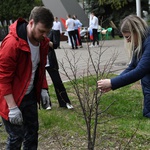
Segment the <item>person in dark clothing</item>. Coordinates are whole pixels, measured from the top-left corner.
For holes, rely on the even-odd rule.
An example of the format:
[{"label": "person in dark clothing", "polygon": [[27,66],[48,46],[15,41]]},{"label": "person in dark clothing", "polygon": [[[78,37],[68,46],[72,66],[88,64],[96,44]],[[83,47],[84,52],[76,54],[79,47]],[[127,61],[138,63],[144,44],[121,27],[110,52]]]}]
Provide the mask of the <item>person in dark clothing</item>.
[{"label": "person in dark clothing", "polygon": [[57,46],[57,41],[55,41],[53,30],[51,30],[50,34],[48,36],[51,42],[51,46],[49,47],[48,58],[47,56],[48,61],[46,62],[48,62],[46,66],[46,69],[51,78],[54,85],[55,90],[56,94],[59,104],[60,107],[64,107],[70,109],[74,108],[73,107],[71,104],[71,103],[67,94],[66,90],[64,86],[61,78],[59,72],[59,66],[57,60],[56,54],[54,49],[56,49],[58,45]]},{"label": "person in dark clothing", "polygon": [[111,19],[110,23],[109,23],[112,28],[111,34],[112,38],[115,38],[115,29],[117,31],[118,30],[116,26],[112,20]]},{"label": "person in dark clothing", "polygon": [[98,81],[98,88],[99,88],[101,92],[107,92],[111,90],[111,89],[114,90],[127,85],[135,82],[141,79],[141,82],[144,98],[143,116],[150,118],[150,68],[150,31],[148,26],[146,22],[141,18],[135,15],[129,15],[122,20],[121,25],[121,32],[124,37],[126,42],[131,44],[130,45],[129,50],[131,54],[131,60],[129,66],[118,76],[114,78],[110,79],[103,79]]}]

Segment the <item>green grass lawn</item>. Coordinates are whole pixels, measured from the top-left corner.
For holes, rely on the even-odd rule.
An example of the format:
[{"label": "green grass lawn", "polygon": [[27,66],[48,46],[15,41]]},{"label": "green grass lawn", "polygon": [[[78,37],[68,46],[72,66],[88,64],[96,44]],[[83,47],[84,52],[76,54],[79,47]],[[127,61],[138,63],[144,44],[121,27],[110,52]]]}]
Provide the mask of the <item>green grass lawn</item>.
[{"label": "green grass lawn", "polygon": [[[120,149],[135,150],[150,150],[150,130],[149,132],[150,124],[150,119],[146,118],[142,116],[143,98],[141,88],[139,82],[136,83],[102,95],[99,105],[99,110],[102,111],[106,109],[110,105],[112,106],[106,111],[99,116],[99,122],[97,130],[97,137],[96,141],[95,150],[115,150]],[[73,110],[69,110],[64,108],[59,108],[54,89],[52,84],[49,88],[52,104],[52,110],[48,111],[44,110],[43,109],[39,110],[39,122],[40,126],[39,131],[39,150],[41,149],[47,150],[52,149],[57,150],[61,149],[70,150],[79,150],[77,149],[86,150],[87,148],[86,129],[85,122],[82,116],[82,112],[78,100],[74,94],[72,85],[68,82],[69,83],[64,83],[71,101],[74,108]],[[0,143],[3,144],[6,139],[6,134],[4,131],[3,127],[0,127],[0,131],[1,137]],[[91,81],[90,85],[95,85],[95,81]]]},{"label": "green grass lawn", "polygon": [[[107,106],[109,106],[113,101],[113,105],[104,113],[99,116],[99,123],[97,133],[97,139],[95,149],[133,149],[142,150],[142,149],[146,150],[150,149],[149,138],[150,140],[150,131],[149,133],[150,120],[142,116],[143,96],[139,82],[133,84],[105,94],[101,97],[100,104],[100,110],[105,110]],[[49,89],[53,106],[51,111],[47,111],[43,110],[39,112],[41,126],[41,131],[46,128],[51,131],[52,135],[54,130],[55,135],[68,135],[78,138],[80,137],[86,144],[86,130],[84,119],[81,115],[81,111],[79,103],[76,97],[73,93],[73,89],[71,83],[64,83],[72,103],[75,108],[72,110],[63,109],[58,107],[58,103],[52,84]],[[71,148],[72,143],[69,139],[68,143]],[[89,84],[95,84],[94,80],[93,82]],[[85,143],[82,147],[86,147]],[[128,145],[127,143],[131,140],[131,141]]]}]

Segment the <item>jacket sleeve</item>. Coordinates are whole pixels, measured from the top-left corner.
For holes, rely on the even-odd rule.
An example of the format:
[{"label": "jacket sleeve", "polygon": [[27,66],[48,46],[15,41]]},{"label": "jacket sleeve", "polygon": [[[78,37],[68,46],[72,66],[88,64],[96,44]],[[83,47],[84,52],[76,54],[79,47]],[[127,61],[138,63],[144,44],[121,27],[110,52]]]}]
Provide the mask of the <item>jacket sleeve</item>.
[{"label": "jacket sleeve", "polygon": [[[47,73],[45,73],[42,86],[42,89],[47,89],[48,91],[48,85],[46,77],[46,74]],[[44,71],[46,72],[46,70]]]},{"label": "jacket sleeve", "polygon": [[12,92],[12,85],[15,74],[17,63],[17,56],[19,52],[18,52],[14,40],[7,40],[7,42],[4,41],[6,40],[4,40],[1,45],[0,52],[0,63],[1,61],[0,66],[0,90],[2,95],[4,95],[11,94]]},{"label": "jacket sleeve", "polygon": [[135,61],[135,57],[133,57],[130,64],[128,66],[120,75],[126,74],[127,73],[134,69],[136,67],[134,63]]},{"label": "jacket sleeve", "polygon": [[[46,72],[45,67],[47,62],[47,58],[49,46],[48,42],[49,44],[49,40],[47,37],[46,40],[42,42],[41,41],[40,56],[40,64],[38,70],[37,69],[38,75],[36,77],[38,78],[34,79],[37,81],[35,82],[38,90],[41,90],[40,88],[44,89],[48,89],[48,85],[46,77]],[[42,86],[41,84],[42,81]],[[41,91],[37,91],[39,92]]]},{"label": "jacket sleeve", "polygon": [[[144,51],[141,58],[137,64],[135,68],[130,66],[130,68],[128,68],[125,72],[120,75],[116,77],[111,79],[111,81],[112,89],[114,90],[118,88],[122,87],[135,82],[141,79],[146,75],[150,73],[150,42],[147,42],[145,46],[143,46]],[[150,38],[149,39],[150,41]]]}]

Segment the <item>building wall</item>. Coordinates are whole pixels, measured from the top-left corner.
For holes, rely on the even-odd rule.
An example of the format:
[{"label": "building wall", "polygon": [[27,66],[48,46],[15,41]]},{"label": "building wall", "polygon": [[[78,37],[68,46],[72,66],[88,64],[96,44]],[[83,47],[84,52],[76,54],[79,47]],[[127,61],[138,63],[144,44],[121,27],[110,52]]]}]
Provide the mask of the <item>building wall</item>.
[{"label": "building wall", "polygon": [[87,14],[84,13],[84,11],[78,3],[77,0],[61,0],[61,2],[68,13],[68,14],[75,15],[73,14],[77,15],[77,18],[82,22],[83,26],[88,26],[88,18]]},{"label": "building wall", "polygon": [[[81,7],[78,3],[77,0],[42,0],[43,3],[46,8],[47,6],[48,10],[49,8],[55,17],[56,15],[59,19],[60,21],[60,18],[64,18],[66,21],[67,17],[65,17],[69,14],[71,15],[75,15],[73,14],[77,15],[77,18],[82,22],[83,26],[89,27],[88,26],[88,15],[86,15]],[[64,30],[65,30],[64,26],[63,29]]]}]

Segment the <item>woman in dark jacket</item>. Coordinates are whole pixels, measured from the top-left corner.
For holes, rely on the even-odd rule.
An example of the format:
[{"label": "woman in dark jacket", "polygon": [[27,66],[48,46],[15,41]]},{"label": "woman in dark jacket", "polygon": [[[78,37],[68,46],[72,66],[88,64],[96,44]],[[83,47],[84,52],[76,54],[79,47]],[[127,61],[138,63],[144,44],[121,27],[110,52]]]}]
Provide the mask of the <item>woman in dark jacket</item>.
[{"label": "woman in dark jacket", "polygon": [[99,80],[97,83],[98,83],[98,88],[99,88],[101,92],[107,92],[111,90],[111,89],[114,90],[132,83],[137,81],[141,79],[142,88],[144,97],[144,101],[143,116],[150,118],[150,35],[148,26],[146,22],[141,18],[135,15],[130,15],[123,19],[123,20],[121,24],[121,31],[127,43],[130,43],[130,47],[129,51],[131,52],[131,62],[126,70],[118,76],[114,78],[110,79]]},{"label": "woman in dark jacket", "polygon": [[68,96],[65,88],[61,79],[59,72],[59,68],[56,55],[54,48],[55,50],[58,46],[59,45],[55,44],[59,42],[55,41],[56,38],[54,37],[53,30],[51,30],[50,34],[48,36],[49,40],[50,38],[51,43],[51,47],[49,48],[48,57],[48,62],[46,66],[46,69],[50,76],[54,85],[55,90],[56,94],[59,104],[60,107],[64,107],[70,109],[74,108],[73,107],[71,104],[71,103]]}]

